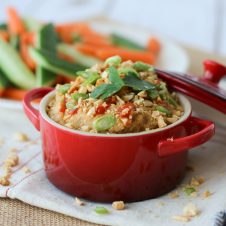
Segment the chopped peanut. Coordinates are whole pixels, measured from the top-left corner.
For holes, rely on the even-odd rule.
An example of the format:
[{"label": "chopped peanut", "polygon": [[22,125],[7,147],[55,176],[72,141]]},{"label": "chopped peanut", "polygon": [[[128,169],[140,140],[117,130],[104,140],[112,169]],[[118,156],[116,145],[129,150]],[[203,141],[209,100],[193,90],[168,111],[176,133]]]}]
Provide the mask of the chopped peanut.
[{"label": "chopped peanut", "polygon": [[125,209],[125,205],[123,201],[115,201],[112,203],[112,207],[117,210],[121,210]]},{"label": "chopped peanut", "polygon": [[161,128],[168,126],[167,125],[164,120],[163,116],[160,115],[157,119],[158,123],[158,127]]}]

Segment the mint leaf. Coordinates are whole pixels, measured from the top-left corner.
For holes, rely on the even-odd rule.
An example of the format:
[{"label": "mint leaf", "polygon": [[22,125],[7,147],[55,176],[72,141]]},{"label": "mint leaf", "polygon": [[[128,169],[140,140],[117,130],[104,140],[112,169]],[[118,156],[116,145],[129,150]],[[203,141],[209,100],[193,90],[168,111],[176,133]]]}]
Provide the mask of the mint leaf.
[{"label": "mint leaf", "polygon": [[144,90],[151,90],[156,89],[155,85],[152,84],[143,80],[139,79],[136,75],[137,74],[131,73],[129,72],[123,80],[126,87],[127,86],[133,88],[135,90],[143,91]]},{"label": "mint leaf", "polygon": [[109,79],[111,83],[117,86],[121,86],[121,88],[124,84],[123,80],[121,79],[118,72],[116,68],[112,66],[110,66],[109,69]]}]

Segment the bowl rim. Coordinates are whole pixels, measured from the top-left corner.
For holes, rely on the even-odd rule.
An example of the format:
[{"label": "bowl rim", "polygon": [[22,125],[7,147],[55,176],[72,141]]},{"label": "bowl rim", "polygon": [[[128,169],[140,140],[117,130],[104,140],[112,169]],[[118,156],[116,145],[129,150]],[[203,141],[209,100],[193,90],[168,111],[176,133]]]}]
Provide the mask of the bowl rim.
[{"label": "bowl rim", "polygon": [[54,90],[53,90],[42,98],[42,99],[39,106],[39,111],[43,119],[47,121],[47,122],[61,130],[63,130],[66,132],[68,132],[79,135],[97,137],[112,137],[112,138],[116,137],[120,138],[121,137],[134,137],[139,136],[150,135],[154,133],[158,133],[172,128],[180,124],[186,120],[188,119],[191,114],[192,111],[191,104],[187,97],[186,97],[182,94],[177,92],[177,94],[184,109],[184,113],[178,121],[167,126],[162,128],[152,129],[152,130],[133,133],[116,134],[104,133],[100,133],[86,132],[69,128],[58,123],[49,117],[46,111],[46,107],[49,102],[54,96],[56,91]]}]

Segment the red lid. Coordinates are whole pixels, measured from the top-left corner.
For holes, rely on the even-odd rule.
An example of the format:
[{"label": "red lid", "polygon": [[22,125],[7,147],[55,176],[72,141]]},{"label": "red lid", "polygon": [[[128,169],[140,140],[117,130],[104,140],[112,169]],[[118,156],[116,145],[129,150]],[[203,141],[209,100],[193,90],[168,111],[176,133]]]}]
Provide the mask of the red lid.
[{"label": "red lid", "polygon": [[156,69],[159,76],[167,82],[169,86],[176,90],[202,102],[226,114],[226,91],[218,86],[219,81],[226,75],[226,67],[220,64],[210,60],[206,60],[204,63],[204,75],[200,78],[186,74],[171,72],[164,71]]}]

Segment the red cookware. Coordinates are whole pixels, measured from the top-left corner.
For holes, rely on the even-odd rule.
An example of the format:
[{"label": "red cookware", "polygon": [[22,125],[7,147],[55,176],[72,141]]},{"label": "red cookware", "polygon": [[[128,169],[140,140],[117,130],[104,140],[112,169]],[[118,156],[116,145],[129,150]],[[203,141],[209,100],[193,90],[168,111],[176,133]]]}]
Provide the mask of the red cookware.
[{"label": "red cookware", "polygon": [[[111,202],[116,200],[133,201],[143,200],[161,195],[173,189],[181,180],[184,176],[188,149],[195,147],[205,142],[210,139],[214,132],[214,126],[211,122],[193,117],[191,115],[191,106],[189,102],[183,95],[179,95],[185,110],[185,115],[175,123],[170,125],[166,128],[158,129],[148,132],[143,132],[131,134],[111,135],[90,133],[73,130],[58,124],[48,117],[46,110],[46,106],[50,100],[54,96],[54,92],[47,88],[39,88],[31,91],[25,96],[24,103],[24,108],[28,117],[34,125],[41,133],[44,162],[47,176],[54,185],[64,191],[73,195],[95,201]],[[41,101],[39,111],[35,109],[31,106],[31,101],[35,99],[45,96]]]},{"label": "red cookware", "polygon": [[[47,88],[38,88],[28,92],[24,99],[23,103],[25,112],[30,120],[36,128],[41,132],[44,163],[47,177],[56,187],[72,195],[95,201],[110,202],[117,200],[122,200],[129,202],[143,200],[159,196],[173,189],[183,178],[185,171],[188,150],[197,146],[209,140],[214,135],[214,125],[211,121],[204,120],[191,116],[191,105],[187,98],[181,94],[178,94],[185,111],[184,115],[175,123],[163,128],[138,133],[124,134],[98,134],[78,131],[67,128],[53,121],[46,113],[46,107],[49,102],[54,96],[54,90]],[[159,76],[167,79],[172,88],[178,89],[178,86],[174,86],[167,73],[159,71]],[[36,99],[43,97],[38,110],[32,107],[31,102]],[[185,85],[180,91],[188,93]],[[188,88],[194,87],[190,84]]]}]

